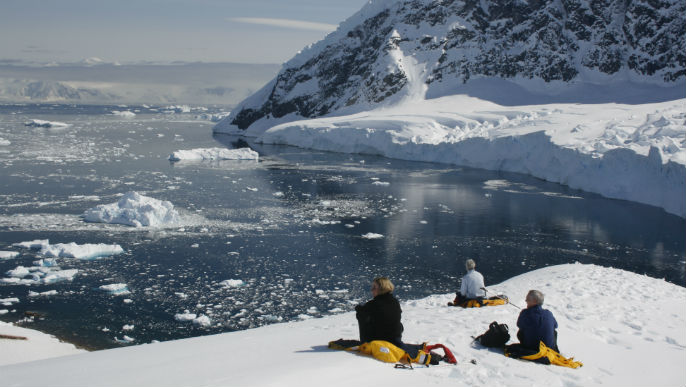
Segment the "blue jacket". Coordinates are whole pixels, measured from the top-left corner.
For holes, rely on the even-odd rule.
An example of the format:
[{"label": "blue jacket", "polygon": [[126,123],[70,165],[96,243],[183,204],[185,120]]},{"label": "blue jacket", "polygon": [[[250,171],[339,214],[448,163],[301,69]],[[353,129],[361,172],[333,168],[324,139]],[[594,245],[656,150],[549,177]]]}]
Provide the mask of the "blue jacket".
[{"label": "blue jacket", "polygon": [[555,331],[558,325],[552,313],[548,310],[543,309],[539,304],[521,311],[517,323],[519,330],[517,335],[522,345],[532,349],[538,350],[539,346],[539,341],[543,341],[546,346],[557,351],[557,347]]}]

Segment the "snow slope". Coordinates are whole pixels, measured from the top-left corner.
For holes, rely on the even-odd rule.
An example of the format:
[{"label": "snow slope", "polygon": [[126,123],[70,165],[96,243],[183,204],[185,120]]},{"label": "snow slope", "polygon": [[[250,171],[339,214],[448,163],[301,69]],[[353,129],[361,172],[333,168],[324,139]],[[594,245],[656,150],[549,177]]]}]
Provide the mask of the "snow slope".
[{"label": "snow slope", "polygon": [[[0,321],[0,334],[7,335],[24,337],[28,340],[16,340],[0,339],[0,364],[4,365],[27,362],[49,358],[82,353],[86,351],[77,348],[71,344],[62,342],[50,335],[45,334],[35,330],[20,327]],[[0,373],[0,385],[4,385],[8,380]]]},{"label": "snow slope", "polygon": [[438,385],[465,386],[499,385],[546,386],[591,386],[595,385],[626,386],[673,386],[686,384],[686,289],[664,281],[624,271],[592,265],[568,264],[541,269],[518,276],[497,285],[488,285],[491,291],[508,295],[514,303],[521,305],[527,291],[535,287],[546,294],[545,307],[553,312],[559,324],[559,343],[562,353],[585,363],[580,369],[545,366],[507,358],[500,353],[473,345],[471,337],[482,333],[493,320],[508,324],[514,336],[519,310],[509,305],[476,309],[458,309],[445,306],[453,295],[447,294],[402,303],[405,342],[443,343],[453,350],[459,364],[402,370],[394,369],[392,365],[352,353],[328,350],[325,345],[331,340],[356,337],[357,329],[354,312],[298,322],[271,325],[251,330],[95,352],[0,367],[0,384],[7,386],[107,386],[130,385],[161,386],[291,385],[306,386],[345,386],[376,385],[409,386]]}]

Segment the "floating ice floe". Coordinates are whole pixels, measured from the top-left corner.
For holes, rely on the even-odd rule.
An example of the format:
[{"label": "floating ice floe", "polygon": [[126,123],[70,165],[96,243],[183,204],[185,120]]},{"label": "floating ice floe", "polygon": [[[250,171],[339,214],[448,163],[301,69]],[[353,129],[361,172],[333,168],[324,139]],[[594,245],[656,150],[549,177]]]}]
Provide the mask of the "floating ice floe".
[{"label": "floating ice floe", "polygon": [[49,245],[49,241],[50,240],[47,239],[43,240],[37,240],[21,242],[16,243],[12,244],[12,246],[29,249],[39,250]]},{"label": "floating ice floe", "polygon": [[50,128],[65,128],[71,126],[71,125],[66,123],[54,121],[47,121],[43,120],[33,119],[28,122],[25,123],[25,126],[35,127]]},{"label": "floating ice floe", "polygon": [[58,294],[57,290],[48,290],[50,291],[39,292],[29,291],[28,293],[28,297],[46,297],[53,296]]},{"label": "floating ice floe", "polygon": [[237,279],[230,279],[220,282],[220,285],[227,288],[232,287],[240,287],[244,285],[245,284],[243,280]]},{"label": "floating ice floe", "polygon": [[190,313],[186,312],[187,313],[181,313],[177,314],[176,313],[174,317],[176,321],[183,322],[187,322],[195,320],[198,316],[194,313]]},{"label": "floating ice floe", "polygon": [[121,283],[114,283],[116,284],[112,284],[99,286],[99,289],[108,293],[112,295],[127,295],[131,293],[129,289],[128,288],[127,284]]},{"label": "floating ice floe", "polygon": [[10,251],[0,251],[0,259],[10,259],[14,258],[20,254],[18,252]]},{"label": "floating ice floe", "polygon": [[137,115],[133,112],[129,111],[115,111],[117,110],[113,111],[112,112],[113,115],[125,118],[132,118],[136,116]]},{"label": "floating ice floe", "polygon": [[173,224],[179,222],[179,214],[174,208],[173,204],[168,201],[164,201],[141,195],[136,192],[132,191],[123,195],[121,199],[116,203],[100,205],[85,211],[83,215],[85,221],[89,222],[110,223],[122,224],[137,227],[142,227],[147,226],[156,227]]},{"label": "floating ice floe", "polygon": [[11,142],[10,141],[3,138],[0,138],[0,146],[7,146],[11,145]]},{"label": "floating ice floe", "polygon": [[20,301],[18,298],[14,297],[10,298],[8,298],[0,299],[0,305],[6,306],[10,306],[14,304],[15,303],[19,303]]},{"label": "floating ice floe", "polygon": [[0,283],[19,285],[51,284],[64,281],[71,281],[78,272],[78,269],[74,269],[62,270],[58,267],[42,267],[34,266],[30,267],[18,266],[14,269],[10,270],[5,273],[8,277],[0,279]]},{"label": "floating ice floe", "polygon": [[384,235],[376,233],[372,233],[370,232],[361,236],[362,238],[367,239],[379,239],[384,238]]},{"label": "floating ice floe", "polygon": [[216,148],[200,148],[188,150],[179,150],[172,153],[169,157],[169,161],[179,161],[186,160],[190,161],[209,160],[258,160],[259,156],[257,152],[249,148],[229,149],[228,148]]},{"label": "floating ice floe", "polygon": [[192,320],[193,325],[201,327],[207,327],[211,325],[211,320],[208,316],[204,315],[202,315]]},{"label": "floating ice floe", "polygon": [[120,254],[124,252],[123,248],[117,244],[110,245],[101,243],[97,244],[84,244],[80,245],[73,242],[65,244],[60,243],[52,245],[45,246],[39,253],[47,257],[72,258],[87,260]]}]

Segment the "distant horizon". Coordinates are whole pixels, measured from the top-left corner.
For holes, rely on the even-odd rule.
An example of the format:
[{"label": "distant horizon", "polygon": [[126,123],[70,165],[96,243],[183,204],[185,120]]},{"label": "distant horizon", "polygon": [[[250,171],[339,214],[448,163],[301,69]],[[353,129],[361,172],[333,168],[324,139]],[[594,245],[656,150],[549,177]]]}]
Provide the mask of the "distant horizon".
[{"label": "distant horizon", "polygon": [[236,0],[229,2],[210,0],[122,0],[116,3],[102,2],[84,2],[80,0],[62,0],[58,2],[45,2],[38,0],[8,0],[3,2],[3,11],[0,15],[0,63],[14,62],[41,63],[76,63],[96,58],[108,63],[134,63],[147,62],[162,63],[185,62],[263,64],[282,64],[303,48],[322,39],[342,22],[360,9],[368,0],[342,2],[331,0],[294,0],[287,2],[272,0]]}]

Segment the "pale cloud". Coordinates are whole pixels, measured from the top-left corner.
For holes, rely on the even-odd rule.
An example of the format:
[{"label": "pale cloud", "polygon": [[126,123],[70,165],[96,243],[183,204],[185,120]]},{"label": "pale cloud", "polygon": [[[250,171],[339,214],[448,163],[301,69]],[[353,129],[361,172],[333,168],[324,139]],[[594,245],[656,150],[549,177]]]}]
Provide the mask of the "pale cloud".
[{"label": "pale cloud", "polygon": [[238,17],[233,18],[227,18],[228,21],[241,23],[263,25],[292,29],[317,31],[330,32],[336,29],[337,25],[332,24],[312,22],[290,19],[268,18]]}]

